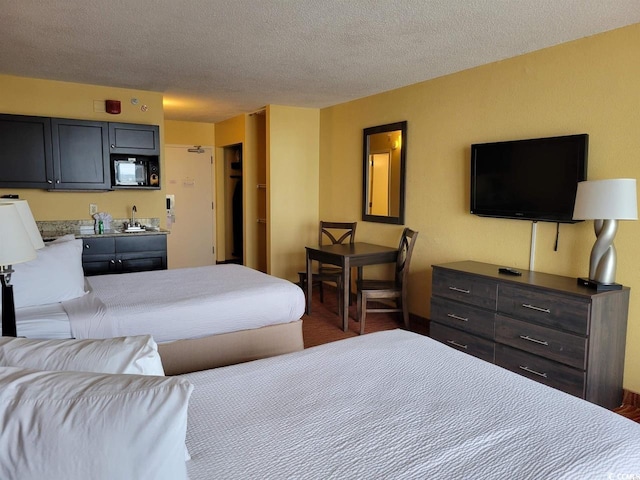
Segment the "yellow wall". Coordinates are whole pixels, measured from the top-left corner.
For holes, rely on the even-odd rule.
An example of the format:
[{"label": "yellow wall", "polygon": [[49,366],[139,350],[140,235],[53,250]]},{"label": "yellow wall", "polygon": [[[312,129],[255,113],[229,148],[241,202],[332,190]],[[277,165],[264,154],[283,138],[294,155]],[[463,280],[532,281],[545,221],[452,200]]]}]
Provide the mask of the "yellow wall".
[{"label": "yellow wall", "polygon": [[267,109],[267,209],[268,213],[267,236],[267,253],[268,273],[297,282],[297,273],[305,264],[305,245],[317,243],[317,236],[319,204],[319,129],[320,113],[318,109],[300,108],[270,105]]},{"label": "yellow wall", "polygon": [[[160,145],[164,145],[162,93],[27,78],[4,75],[0,75],[0,113],[43,116],[103,121],[160,125]],[[89,203],[96,203],[100,212],[109,212],[115,218],[129,218],[131,214],[131,205],[136,205],[139,218],[159,217],[164,226],[164,195],[162,191],[63,192],[52,192],[34,189],[0,189],[0,194],[16,193],[28,201],[36,220],[92,220],[89,211]],[[94,100],[103,102],[107,99],[121,100],[122,113],[118,115],[94,112]],[[138,98],[138,105],[132,105],[131,98]],[[142,112],[141,105],[147,105],[147,111]]]},{"label": "yellow wall", "polygon": [[166,144],[171,145],[186,145],[215,146],[215,125],[211,123],[193,122],[183,121],[165,120],[164,124],[165,130],[165,134],[164,139]]},{"label": "yellow wall", "polygon": [[[408,120],[406,225],[420,231],[411,268],[410,311],[428,318],[431,287],[431,264],[470,259],[527,269],[529,264],[531,222],[483,218],[469,214],[469,183],[470,145],[474,143],[581,133],[590,134],[588,175],[590,179],[640,177],[640,24],[628,27],[325,109],[321,110],[320,218],[347,220],[361,218],[362,128],[404,120]],[[621,222],[615,242],[618,254],[617,281],[631,287],[624,387],[640,392],[640,251],[637,243],[640,233],[640,222]],[[535,270],[574,277],[587,275],[590,250],[595,240],[592,221],[573,225],[561,225],[558,252],[553,251],[556,224],[538,223]],[[396,246],[402,227],[398,226],[359,222],[357,235],[359,240]]]}]

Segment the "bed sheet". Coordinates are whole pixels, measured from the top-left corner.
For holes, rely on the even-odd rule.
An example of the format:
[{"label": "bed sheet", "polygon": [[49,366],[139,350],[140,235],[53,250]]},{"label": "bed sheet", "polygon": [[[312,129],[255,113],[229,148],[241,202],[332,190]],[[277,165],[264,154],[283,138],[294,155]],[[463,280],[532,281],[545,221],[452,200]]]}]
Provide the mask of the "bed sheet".
[{"label": "bed sheet", "polygon": [[423,336],[395,329],[340,341],[273,358],[185,375],[195,386],[189,407],[187,446],[192,458],[188,463],[190,479],[375,478],[423,479],[427,478],[528,479],[623,478],[609,475],[640,475],[640,425],[607,410],[465,354]]},{"label": "bed sheet", "polygon": [[56,303],[26,307],[19,308],[15,310],[17,335],[23,337],[31,338],[58,339],[71,338],[71,330],[69,318],[61,303]]},{"label": "bed sheet", "polygon": [[305,304],[303,291],[293,283],[243,266],[230,264],[202,267],[89,277],[87,280],[92,291],[83,297],[62,303],[69,316],[73,335],[77,338],[100,338],[130,335],[151,334],[158,343],[251,329],[299,320],[304,312]]}]

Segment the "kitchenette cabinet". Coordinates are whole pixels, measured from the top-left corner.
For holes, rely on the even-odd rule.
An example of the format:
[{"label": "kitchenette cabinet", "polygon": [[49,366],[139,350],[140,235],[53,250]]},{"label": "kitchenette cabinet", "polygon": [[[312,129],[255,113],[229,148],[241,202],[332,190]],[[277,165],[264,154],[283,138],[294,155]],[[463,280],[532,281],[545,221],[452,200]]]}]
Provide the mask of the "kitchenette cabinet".
[{"label": "kitchenette cabinet", "polygon": [[35,188],[46,189],[51,187],[46,179],[53,179],[53,163],[51,133],[51,118],[41,117],[13,115],[0,115],[0,187],[15,188]]},{"label": "kitchenette cabinet", "polygon": [[72,190],[76,189],[87,190],[95,189],[100,190],[108,190],[110,187],[108,130],[107,123],[90,121],[54,118],[51,120],[52,130],[53,164],[53,179],[46,179],[52,189]]},{"label": "kitchenette cabinet", "polygon": [[44,117],[0,114],[0,188],[26,188],[55,190],[108,190],[112,188],[111,169],[111,154],[130,155],[144,155],[154,159],[157,165],[160,150],[158,126]]},{"label": "kitchenette cabinet", "polygon": [[109,236],[94,236],[82,238],[83,244],[82,264],[86,276],[120,273],[125,273],[156,270],[162,270],[167,268],[167,249],[166,234],[124,234]]},{"label": "kitchenette cabinet", "polygon": [[149,125],[118,123],[109,123],[109,131],[110,153],[120,154],[143,155],[157,156],[160,154],[159,135],[159,127],[155,125]]}]

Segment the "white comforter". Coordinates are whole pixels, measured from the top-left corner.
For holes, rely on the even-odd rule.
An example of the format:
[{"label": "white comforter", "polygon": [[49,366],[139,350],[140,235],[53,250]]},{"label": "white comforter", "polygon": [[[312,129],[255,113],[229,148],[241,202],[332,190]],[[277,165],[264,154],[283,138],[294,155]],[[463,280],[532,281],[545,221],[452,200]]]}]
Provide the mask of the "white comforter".
[{"label": "white comforter", "polygon": [[88,277],[87,281],[91,289],[90,293],[80,298],[62,303],[71,323],[71,330],[75,338],[102,338],[133,335],[152,334],[157,343],[250,329],[299,320],[303,316],[305,306],[304,295],[301,289],[292,283],[240,265],[219,265],[213,266]]},{"label": "white comforter", "polygon": [[190,402],[187,444],[192,460],[187,463],[191,480],[228,479],[368,479],[381,478],[444,479],[608,479],[640,474],[640,426],[622,416],[454,350],[428,338],[397,329],[345,340],[274,358],[185,375],[195,386]]}]

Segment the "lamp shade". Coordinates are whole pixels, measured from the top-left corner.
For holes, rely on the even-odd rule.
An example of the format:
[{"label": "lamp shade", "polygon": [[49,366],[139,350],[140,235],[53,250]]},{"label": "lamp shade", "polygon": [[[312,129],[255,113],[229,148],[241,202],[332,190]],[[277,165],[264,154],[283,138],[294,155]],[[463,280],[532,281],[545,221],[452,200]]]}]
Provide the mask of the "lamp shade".
[{"label": "lamp shade", "polygon": [[24,227],[29,236],[33,248],[37,250],[44,247],[44,243],[31,211],[26,200],[12,199],[0,199],[0,205],[9,204],[15,205]]},{"label": "lamp shade", "polygon": [[29,261],[35,259],[37,255],[28,232],[24,227],[23,222],[16,205],[9,203],[0,203],[0,266],[6,266]]},{"label": "lamp shade", "polygon": [[579,182],[578,184],[573,216],[573,220],[638,220],[637,207],[636,179],[608,179],[606,180],[599,180]]}]

